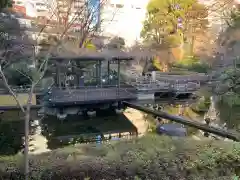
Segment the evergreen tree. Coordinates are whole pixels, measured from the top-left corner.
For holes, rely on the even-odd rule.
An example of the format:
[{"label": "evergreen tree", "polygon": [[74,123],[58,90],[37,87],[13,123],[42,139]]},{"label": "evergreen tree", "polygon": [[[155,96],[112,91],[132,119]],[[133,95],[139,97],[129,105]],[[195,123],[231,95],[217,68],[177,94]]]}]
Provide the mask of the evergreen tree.
[{"label": "evergreen tree", "polygon": [[3,8],[10,7],[12,6],[12,1],[10,0],[0,0],[0,12]]}]

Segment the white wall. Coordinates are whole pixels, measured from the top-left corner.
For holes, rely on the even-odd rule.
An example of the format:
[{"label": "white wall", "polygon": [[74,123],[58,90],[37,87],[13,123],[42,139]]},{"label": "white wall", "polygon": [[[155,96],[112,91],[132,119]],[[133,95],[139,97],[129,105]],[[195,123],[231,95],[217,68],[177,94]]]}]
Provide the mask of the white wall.
[{"label": "white wall", "polygon": [[25,3],[26,13],[27,16],[32,17],[36,17],[37,11],[34,5],[35,4],[29,1]]},{"label": "white wall", "polygon": [[55,0],[51,0],[45,1],[47,0],[25,0],[25,4],[24,2],[26,9],[26,15],[30,17],[46,16],[46,18],[48,18],[48,16],[52,16],[48,14],[50,13],[51,14],[50,12],[52,12],[54,8]]}]

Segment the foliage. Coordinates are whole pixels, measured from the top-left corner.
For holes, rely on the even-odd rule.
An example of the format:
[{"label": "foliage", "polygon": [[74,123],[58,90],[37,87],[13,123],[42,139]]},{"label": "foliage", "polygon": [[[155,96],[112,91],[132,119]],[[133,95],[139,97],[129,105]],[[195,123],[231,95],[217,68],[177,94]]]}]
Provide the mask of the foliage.
[{"label": "foliage", "polygon": [[[48,153],[30,157],[32,179],[40,180],[43,179],[57,179],[62,180],[66,178],[70,180],[87,178],[97,180],[103,179],[107,180],[120,179],[149,179],[153,180],[162,179],[167,179],[171,180],[180,179],[196,180],[211,179],[231,179],[232,177],[239,176],[240,152],[240,148],[238,143],[214,141],[207,140],[197,141],[190,139],[183,139],[181,138],[173,139],[169,137],[152,135],[130,141],[115,142],[115,143],[99,145],[79,145],[75,147],[71,146]],[[21,158],[19,155],[12,157],[0,157],[0,176],[6,180],[19,180],[23,179]]]},{"label": "foliage", "polygon": [[10,0],[1,0],[0,3],[0,12],[3,8],[10,7],[12,6],[12,1]]},{"label": "foliage", "polygon": [[154,67],[161,71],[163,70],[163,66],[160,61],[158,57],[154,57],[153,62],[153,67]]},{"label": "foliage", "polygon": [[238,67],[234,68],[235,67],[231,67],[222,72],[222,73],[218,79],[220,81],[217,86],[214,92],[220,96],[221,96],[221,100],[231,106],[236,105],[240,105],[240,70]]},{"label": "foliage", "polygon": [[[219,95],[221,98],[221,103],[226,104],[231,107],[240,105],[240,72],[239,61],[239,57],[235,57],[237,58],[233,59],[232,66],[224,70],[219,77],[216,78],[220,81],[215,89],[215,93]],[[226,23],[228,26],[226,30],[222,33],[220,37],[220,41],[221,45],[225,46],[225,48],[234,48],[234,47],[239,40],[240,36],[239,37],[240,23],[240,13],[239,8],[231,10],[228,14],[225,14],[226,18],[225,19]]]},{"label": "foliage", "polygon": [[27,60],[22,59],[20,62],[17,62],[12,64],[8,67],[5,70],[4,68],[4,73],[5,73],[7,78],[10,85],[18,86],[29,85],[31,84],[31,81],[34,75],[33,69],[30,68],[28,63]]},{"label": "foliage", "polygon": [[147,13],[146,18],[143,24],[143,28],[141,34],[144,39],[159,47],[174,47],[180,45],[183,41],[184,38],[190,30],[189,26],[199,30],[204,28],[202,27],[208,23],[202,20],[207,16],[207,10],[195,0],[164,0],[160,1],[156,0],[151,0],[147,7]]},{"label": "foliage", "polygon": [[22,121],[5,122],[1,120],[0,125],[0,147],[0,154],[3,155],[10,155],[18,153],[23,147],[22,148],[23,141],[22,137],[24,133],[23,130],[24,122]]},{"label": "foliage", "polygon": [[196,102],[192,104],[191,103],[191,108],[193,111],[201,113],[202,112],[207,112],[208,108],[209,110],[210,104],[210,97],[202,96],[202,98],[201,98]]},{"label": "foliage", "polygon": [[173,64],[173,67],[181,68],[186,69],[190,71],[193,71],[201,73],[207,73],[207,71],[208,71],[210,67],[209,65],[205,63],[200,61],[198,58],[189,56],[189,57],[184,58],[184,59],[177,62]]},{"label": "foliage", "polygon": [[86,40],[84,43],[83,47],[85,47],[87,49],[92,50],[96,50],[96,46],[89,40]]},{"label": "foliage", "polygon": [[227,20],[225,20],[228,26],[228,28],[240,28],[240,11],[238,10],[232,10],[228,15],[227,13],[228,18],[225,19]]},{"label": "foliage", "polygon": [[111,39],[107,46],[108,46],[109,49],[120,49],[124,48],[125,44],[125,40],[121,37],[115,37]]}]

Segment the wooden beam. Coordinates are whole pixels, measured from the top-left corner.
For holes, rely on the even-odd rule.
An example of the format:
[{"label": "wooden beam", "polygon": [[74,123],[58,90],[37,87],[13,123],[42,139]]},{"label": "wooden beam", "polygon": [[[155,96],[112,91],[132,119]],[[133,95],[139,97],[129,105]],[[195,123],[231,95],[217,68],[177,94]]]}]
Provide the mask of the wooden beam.
[{"label": "wooden beam", "polygon": [[240,133],[235,132],[231,132],[223,130],[218,128],[210,127],[204,124],[194,121],[188,120],[179,116],[174,116],[162,111],[156,111],[146,107],[128,102],[124,101],[123,104],[131,108],[133,108],[144,112],[150,114],[163,118],[176,122],[182,124],[199,129],[203,131],[211,133],[219,136],[233,140],[239,142],[240,140]]}]

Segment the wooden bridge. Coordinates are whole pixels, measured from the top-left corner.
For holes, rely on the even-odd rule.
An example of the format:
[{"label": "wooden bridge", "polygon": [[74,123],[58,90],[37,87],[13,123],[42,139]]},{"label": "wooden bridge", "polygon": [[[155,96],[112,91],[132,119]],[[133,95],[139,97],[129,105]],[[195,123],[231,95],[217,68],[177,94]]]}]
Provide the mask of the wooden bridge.
[{"label": "wooden bridge", "polygon": [[[48,88],[36,87],[34,94],[45,96],[44,101],[50,106],[72,106],[92,104],[100,104],[134,100],[139,99],[154,99],[156,93],[161,93],[190,94],[199,89],[200,87],[200,82],[202,77],[198,76],[198,80],[189,75],[188,77],[181,75],[180,76],[163,74],[157,74],[158,77],[152,80],[153,77],[148,77],[140,76],[135,79],[135,81],[128,82],[123,85],[120,82],[120,62],[125,61],[132,60],[132,58],[126,57],[113,57],[109,58],[99,57],[52,57],[51,60],[55,67],[54,77],[54,87]],[[97,80],[97,86],[86,86],[84,77],[84,73],[81,67],[81,63],[85,63],[90,61],[94,61],[96,78]],[[110,67],[113,64],[117,64],[117,81],[115,85],[110,85],[111,80]],[[107,78],[105,80],[108,84],[103,84],[102,77],[103,79],[102,66],[103,61],[107,61]],[[23,87],[12,87],[13,91],[17,93],[28,93],[30,88],[31,87]],[[0,95],[8,92],[4,89],[0,90]]]},{"label": "wooden bridge", "polygon": [[105,86],[103,87],[80,87],[76,88],[66,89],[53,88],[49,93],[49,105],[52,106],[71,106],[91,104],[112,103],[127,100],[125,101],[137,100],[136,89],[132,87],[121,87]]}]

